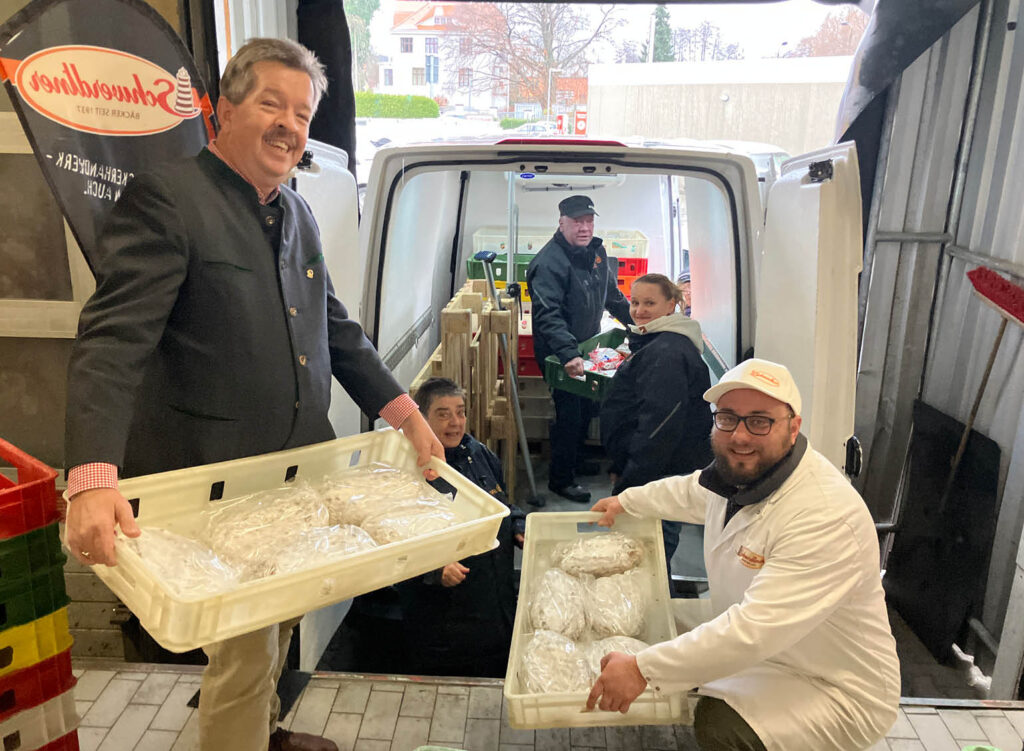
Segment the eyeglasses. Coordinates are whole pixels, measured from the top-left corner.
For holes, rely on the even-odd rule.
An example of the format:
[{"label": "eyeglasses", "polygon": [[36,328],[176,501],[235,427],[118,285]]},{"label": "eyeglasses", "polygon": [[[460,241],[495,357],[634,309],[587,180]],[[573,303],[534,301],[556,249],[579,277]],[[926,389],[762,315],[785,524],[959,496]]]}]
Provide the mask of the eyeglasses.
[{"label": "eyeglasses", "polygon": [[[768,435],[777,419],[761,415],[755,415],[739,416],[732,412],[716,411],[713,415],[715,427],[724,432],[734,432],[742,421],[750,435],[761,436]],[[782,419],[790,420],[795,415],[791,414]]]}]

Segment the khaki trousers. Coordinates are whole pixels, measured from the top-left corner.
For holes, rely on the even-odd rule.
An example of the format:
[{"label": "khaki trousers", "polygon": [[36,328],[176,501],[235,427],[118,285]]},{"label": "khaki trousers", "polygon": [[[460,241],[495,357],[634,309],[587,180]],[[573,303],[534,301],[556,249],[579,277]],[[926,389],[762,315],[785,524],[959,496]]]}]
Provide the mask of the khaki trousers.
[{"label": "khaki trousers", "polygon": [[297,618],[207,646],[204,650],[210,661],[202,676],[199,709],[200,751],[266,751],[271,733],[277,728],[280,703],[276,687],[284,666],[293,629],[302,618]]}]

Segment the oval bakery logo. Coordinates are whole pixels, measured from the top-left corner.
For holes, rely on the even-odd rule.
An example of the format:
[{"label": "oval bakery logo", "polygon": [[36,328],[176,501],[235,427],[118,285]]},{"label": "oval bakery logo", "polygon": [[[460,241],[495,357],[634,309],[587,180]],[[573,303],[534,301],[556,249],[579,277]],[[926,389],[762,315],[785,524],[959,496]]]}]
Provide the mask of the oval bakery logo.
[{"label": "oval bakery logo", "polygon": [[23,100],[43,116],[75,130],[99,134],[124,136],[145,135],[166,131],[199,114],[196,94],[186,69],[181,67],[175,76],[147,59],[112,49],[89,46],[63,46],[42,50],[23,60],[18,66],[13,80]]}]

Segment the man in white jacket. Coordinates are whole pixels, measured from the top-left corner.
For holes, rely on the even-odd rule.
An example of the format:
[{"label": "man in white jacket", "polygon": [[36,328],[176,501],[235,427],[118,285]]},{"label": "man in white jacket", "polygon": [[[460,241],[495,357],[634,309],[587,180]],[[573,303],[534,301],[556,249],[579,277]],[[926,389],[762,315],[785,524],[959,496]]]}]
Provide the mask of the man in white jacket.
[{"label": "man in white jacket", "polygon": [[602,673],[589,696],[588,707],[624,711],[650,685],[657,693],[700,688],[694,727],[702,750],[854,751],[868,748],[885,734],[896,718],[900,692],[899,664],[887,617],[879,571],[879,545],[870,513],[845,477],[801,436],[801,397],[787,367],[754,358],[735,367],[703,396],[717,407],[711,438],[715,459],[708,468],[685,476],[668,477],[599,501],[592,510],[605,513],[599,523],[610,527],[619,513],[705,524],[704,553],[711,593],[712,619],[671,641],[655,644],[633,657],[614,652],[602,659]]}]

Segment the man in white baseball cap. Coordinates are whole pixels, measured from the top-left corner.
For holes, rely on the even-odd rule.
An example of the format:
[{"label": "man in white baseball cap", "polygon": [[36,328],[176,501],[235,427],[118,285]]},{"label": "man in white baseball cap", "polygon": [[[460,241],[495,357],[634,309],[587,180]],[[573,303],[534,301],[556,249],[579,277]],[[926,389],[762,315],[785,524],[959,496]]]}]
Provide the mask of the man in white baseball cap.
[{"label": "man in white baseball cap", "polygon": [[610,527],[619,513],[705,524],[705,558],[711,594],[712,618],[671,641],[655,644],[632,657],[615,651],[605,656],[587,707],[623,711],[647,688],[658,694],[700,688],[694,723],[698,744],[707,751],[818,750],[854,751],[867,748],[883,737],[896,719],[900,692],[899,664],[886,613],[879,569],[879,549],[873,521],[862,499],[840,472],[800,434],[802,398],[787,367],[765,360],[751,358],[727,372],[703,397],[716,406],[711,437],[714,461],[705,469],[686,476],[665,478],[599,501],[592,510],[605,513],[599,523]]}]

